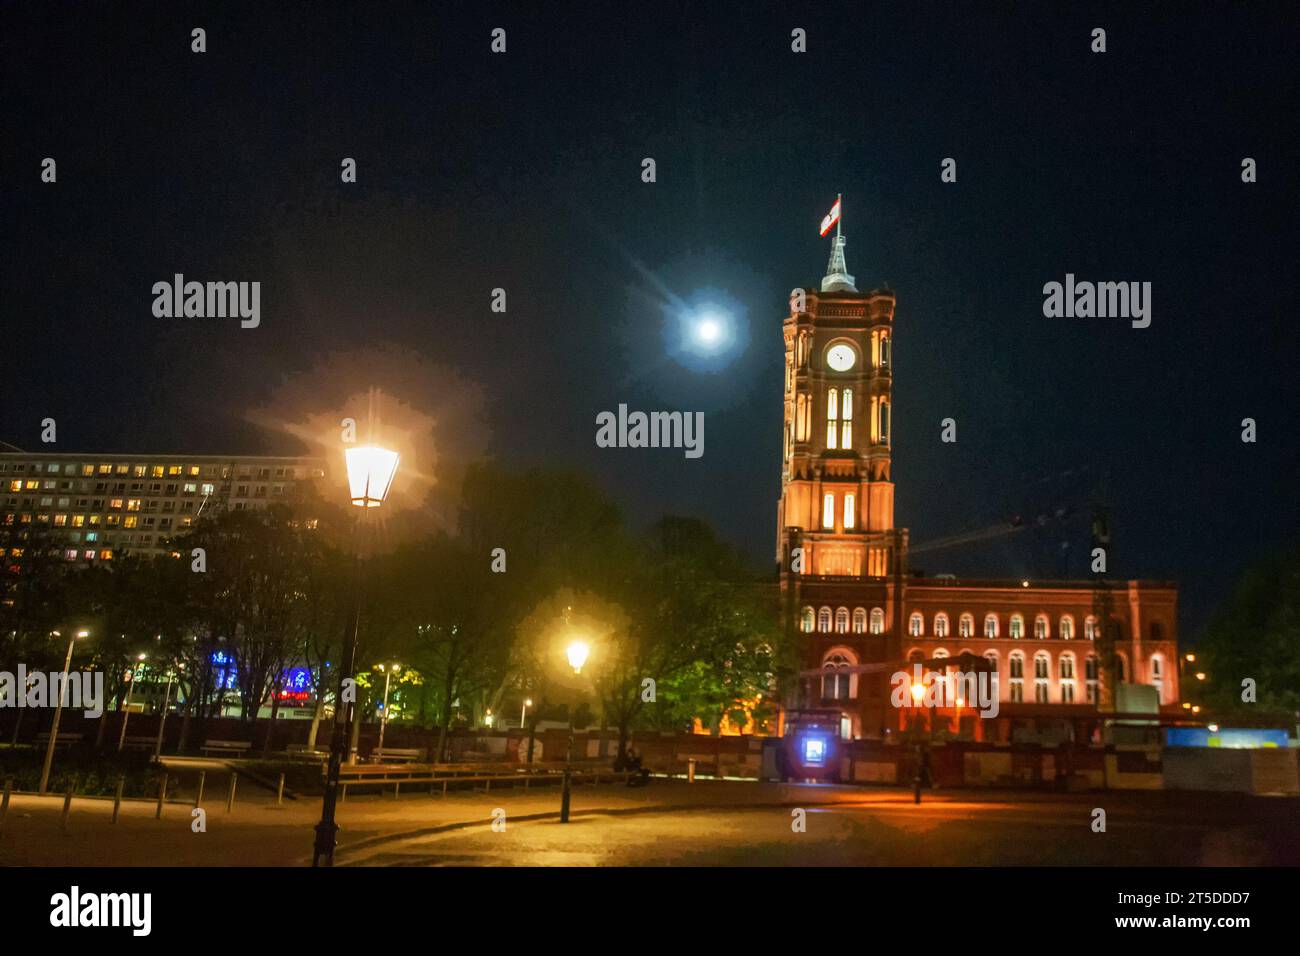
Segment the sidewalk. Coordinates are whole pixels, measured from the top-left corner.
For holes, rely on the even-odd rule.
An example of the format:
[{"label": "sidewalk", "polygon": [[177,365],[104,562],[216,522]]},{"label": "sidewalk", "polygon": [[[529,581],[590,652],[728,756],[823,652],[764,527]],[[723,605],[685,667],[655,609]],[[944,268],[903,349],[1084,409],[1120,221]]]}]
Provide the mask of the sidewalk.
[{"label": "sidewalk", "polygon": [[[0,830],[0,861],[15,866],[214,866],[291,866],[309,864],[315,827],[321,812],[320,798],[301,798],[277,807],[274,795],[250,786],[238,791],[233,811],[227,814],[225,784],[216,785],[210,774],[203,803],[207,832],[192,832],[192,801],[168,801],[160,819],[155,819],[156,801],[124,800],[118,824],[112,824],[112,799],[73,798],[66,833],[61,828],[63,796],[15,794]],[[411,792],[395,800],[392,795],[352,794],[338,807],[339,857],[385,840],[431,833],[450,828],[490,824],[494,808],[502,807],[513,821],[559,817],[560,788],[531,789],[505,788],[487,793],[453,792],[446,797]],[[642,790],[617,784],[573,787],[572,810],[574,815],[755,807],[806,806],[829,803],[911,803],[911,791],[796,785],[656,780]]]}]

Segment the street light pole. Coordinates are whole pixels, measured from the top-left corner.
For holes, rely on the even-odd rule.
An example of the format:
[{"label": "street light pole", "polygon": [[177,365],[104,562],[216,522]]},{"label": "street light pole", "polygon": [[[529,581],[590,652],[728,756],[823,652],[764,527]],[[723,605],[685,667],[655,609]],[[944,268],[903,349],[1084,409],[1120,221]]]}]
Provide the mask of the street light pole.
[{"label": "street light pole", "polygon": [[[117,750],[120,754],[123,748],[130,713],[131,697],[135,683],[134,670],[128,670],[126,677],[128,686],[125,703],[123,711],[123,719],[120,728]],[[144,661],[145,655],[141,654],[139,659]]]},{"label": "street light pole", "polygon": [[[75,640],[79,637],[85,637],[89,631],[82,630],[77,632],[70,638],[66,654],[60,691],[54,714],[39,784],[38,793],[44,795],[47,790],[57,738],[64,698],[67,692],[68,678]],[[54,636],[62,636],[57,632],[53,632]]]},{"label": "street light pole", "polygon": [[345,453],[352,504],[362,509],[354,528],[353,557],[353,591],[345,654],[340,670],[329,761],[327,767],[321,819],[316,829],[312,866],[332,866],[338,828],[335,819],[340,772],[349,728],[355,708],[355,686],[350,693],[346,685],[353,679],[357,651],[362,594],[361,539],[367,510],[382,504],[386,498],[397,468],[399,454],[374,446],[366,446],[359,448],[349,448]]},{"label": "street light pole", "polygon": [[168,712],[170,701],[170,690],[174,676],[174,669],[169,669],[168,674],[168,681],[166,687],[155,747],[154,756],[155,760],[160,759],[161,748],[163,743],[165,723]]},{"label": "street light pole", "polygon": [[378,668],[385,673],[385,682],[383,698],[383,705],[381,715],[381,723],[377,749],[382,752],[388,714],[388,705],[391,674],[400,670],[400,665],[395,664],[389,665],[379,664]]}]

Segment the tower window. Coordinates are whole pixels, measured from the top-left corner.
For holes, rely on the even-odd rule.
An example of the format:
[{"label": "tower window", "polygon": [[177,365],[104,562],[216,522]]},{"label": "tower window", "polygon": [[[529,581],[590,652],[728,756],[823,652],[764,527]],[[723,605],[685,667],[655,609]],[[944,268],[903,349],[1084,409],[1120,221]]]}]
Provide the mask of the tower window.
[{"label": "tower window", "polygon": [[833,493],[828,493],[824,495],[823,504],[823,527],[826,529],[833,529],[835,517],[835,497]]},{"label": "tower window", "polygon": [[846,493],[844,496],[844,504],[843,527],[847,530],[855,528],[856,524],[856,495],[852,493]]},{"label": "tower window", "polygon": [[882,400],[879,406],[879,443],[885,445],[890,445],[890,417],[889,402]]}]

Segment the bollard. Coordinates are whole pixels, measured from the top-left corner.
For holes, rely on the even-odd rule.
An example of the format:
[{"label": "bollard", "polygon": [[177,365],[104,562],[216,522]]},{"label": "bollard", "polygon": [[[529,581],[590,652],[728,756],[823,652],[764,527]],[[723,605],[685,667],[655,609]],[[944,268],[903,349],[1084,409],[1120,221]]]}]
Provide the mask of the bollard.
[{"label": "bollard", "polygon": [[119,820],[121,804],[125,780],[124,775],[118,775],[116,781],[113,812],[112,819],[112,823],[116,824]]},{"label": "bollard", "polygon": [[0,799],[0,825],[1,827],[7,814],[10,802],[13,784],[13,777],[7,777],[4,782],[3,795]]},{"label": "bollard", "polygon": [[563,772],[562,787],[562,797],[560,823],[568,823],[570,814],[571,784],[571,776],[570,769],[566,767]]},{"label": "bollard", "polygon": [[279,781],[277,799],[277,805],[283,805],[283,799],[285,784],[285,773],[282,772],[279,777]]},{"label": "bollard", "polygon": [[235,797],[237,780],[237,773],[232,772],[230,782],[227,804],[227,813],[232,812]]},{"label": "bollard", "polygon": [[67,832],[68,821],[73,794],[73,785],[69,784],[65,797],[63,806],[61,822],[61,829],[65,832]]},{"label": "bollard", "polygon": [[161,819],[165,798],[168,782],[168,775],[164,773],[160,782],[157,804],[156,808],[155,819]]},{"label": "bollard", "polygon": [[201,804],[203,796],[205,784],[206,771],[200,771],[194,807],[198,808]]},{"label": "bollard", "polygon": [[687,777],[689,783],[695,783],[696,758],[688,758]]}]

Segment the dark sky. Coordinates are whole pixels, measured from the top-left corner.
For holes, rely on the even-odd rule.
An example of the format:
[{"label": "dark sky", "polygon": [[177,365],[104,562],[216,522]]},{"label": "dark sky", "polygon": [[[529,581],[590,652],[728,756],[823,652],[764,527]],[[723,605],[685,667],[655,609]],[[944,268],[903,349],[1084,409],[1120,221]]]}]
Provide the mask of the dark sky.
[{"label": "dark sky", "polygon": [[[236,5],[219,13],[186,4],[85,5],[8,3],[3,10],[3,380],[0,439],[35,450],[42,417],[59,421],[59,451],[296,452],[298,447],[249,423],[249,409],[312,391],[331,352],[382,348],[446,379],[406,397],[479,390],[486,447],[505,462],[572,466],[592,473],[640,522],[666,511],[704,515],[757,559],[770,560],[779,482],[782,322],[789,288],[818,282],[830,248],[816,228],[837,192],[844,193],[848,262],[861,287],[897,290],[894,452],[898,521],[917,543],[1063,507],[1074,516],[1049,528],[916,558],[925,570],[1001,576],[1083,574],[1088,496],[1107,475],[1119,573],[1181,582],[1185,627],[1196,629],[1250,560],[1298,532],[1297,337],[1297,18],[1294,5],[1162,4],[1156,11],[1100,7],[1061,13],[1055,4],[474,4]],[[652,302],[663,293],[728,301],[749,342],[723,371],[683,370],[667,357]],[[594,415],[618,406],[706,410],[705,455],[596,448]],[[262,327],[243,331],[234,320],[154,319],[151,285],[172,277],[262,282]],[[1142,331],[1119,319],[1044,319],[1041,286],[1065,276],[1153,283],[1153,324]],[[342,157],[358,159],[358,184],[339,182]],[[958,420],[958,444],[939,443],[942,418]],[[57,184],[39,182],[43,157],[58,160]],[[1106,28],[1108,53],[1090,53],[1090,30]],[[942,158],[958,160],[958,183],[940,183]],[[207,29],[207,53],[190,53],[192,27]],[[488,310],[494,287],[508,290],[507,314]],[[792,28],[807,29],[809,52],[790,52]],[[1241,443],[1242,418],[1258,420],[1259,442]],[[489,33],[507,29],[507,54],[489,52]],[[1240,182],[1245,156],[1258,161],[1258,183]],[[656,158],[658,182],[640,181],[642,158]]]}]

